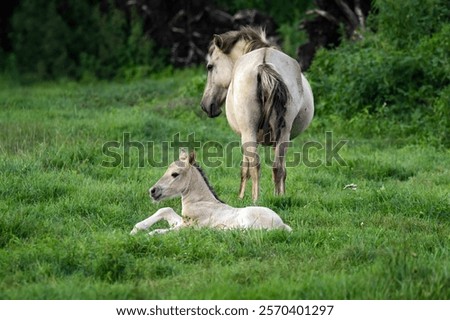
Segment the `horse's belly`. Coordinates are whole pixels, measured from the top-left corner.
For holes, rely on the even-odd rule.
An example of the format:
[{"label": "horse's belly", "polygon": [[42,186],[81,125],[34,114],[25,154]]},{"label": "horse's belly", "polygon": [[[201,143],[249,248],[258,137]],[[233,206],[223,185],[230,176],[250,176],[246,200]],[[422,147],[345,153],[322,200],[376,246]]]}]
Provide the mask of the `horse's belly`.
[{"label": "horse's belly", "polygon": [[290,137],[292,139],[299,135],[301,133],[308,127],[311,122],[314,115],[314,100],[311,88],[308,81],[302,73],[302,80],[303,94],[301,98],[301,105],[298,113],[294,119],[292,126]]}]

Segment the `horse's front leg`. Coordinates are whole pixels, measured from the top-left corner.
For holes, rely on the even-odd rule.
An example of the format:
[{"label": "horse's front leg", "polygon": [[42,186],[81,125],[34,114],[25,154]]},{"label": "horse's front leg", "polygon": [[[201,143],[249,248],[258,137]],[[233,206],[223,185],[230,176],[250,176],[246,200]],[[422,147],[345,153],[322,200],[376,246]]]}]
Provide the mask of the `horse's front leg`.
[{"label": "horse's front leg", "polygon": [[280,140],[284,142],[278,142],[275,147],[275,157],[273,165],[273,171],[274,191],[276,195],[284,195],[285,193],[286,168],[286,163],[285,156],[289,145],[289,141]]},{"label": "horse's front leg", "polygon": [[260,166],[259,157],[257,152],[257,148],[256,137],[246,137],[242,136],[243,160],[241,170],[241,183],[239,197],[242,199],[244,196],[246,184],[247,179],[251,177],[252,181],[252,196],[253,202],[256,202],[259,196],[259,186]]},{"label": "horse's front leg", "polygon": [[134,235],[141,230],[145,230],[149,228],[156,223],[161,220],[166,220],[171,227],[167,229],[158,229],[158,232],[154,232],[157,233],[162,233],[179,228],[183,226],[183,221],[182,217],[177,214],[172,208],[167,207],[160,209],[154,214],[148,218],[136,224],[130,234]]}]

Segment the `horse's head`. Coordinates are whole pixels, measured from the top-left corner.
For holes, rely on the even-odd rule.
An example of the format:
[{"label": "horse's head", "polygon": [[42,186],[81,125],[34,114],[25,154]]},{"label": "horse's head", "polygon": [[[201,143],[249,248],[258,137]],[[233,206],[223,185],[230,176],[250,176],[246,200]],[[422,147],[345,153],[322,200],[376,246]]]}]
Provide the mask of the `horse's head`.
[{"label": "horse's head", "polygon": [[242,27],[237,31],[230,31],[220,35],[215,35],[209,47],[207,58],[207,81],[201,103],[202,109],[207,113],[209,117],[215,117],[221,114],[221,107],[226,98],[229,85],[231,81],[234,64],[238,58],[244,54],[257,49],[273,46],[266,38],[265,32],[260,28]]},{"label": "horse's head", "polygon": [[225,53],[221,48],[223,48],[223,40],[221,36],[215,35],[210,47],[207,57],[207,81],[201,103],[202,108],[211,118],[216,117],[221,114],[221,108],[227,96],[227,91],[231,81],[233,67],[234,63],[230,55]]},{"label": "horse's head", "polygon": [[191,175],[192,173],[190,169],[195,162],[195,157],[194,153],[189,154],[182,148],[180,152],[179,160],[172,162],[162,177],[158,180],[156,184],[149,189],[150,197],[155,201],[157,201],[182,195],[187,189],[189,184]]}]

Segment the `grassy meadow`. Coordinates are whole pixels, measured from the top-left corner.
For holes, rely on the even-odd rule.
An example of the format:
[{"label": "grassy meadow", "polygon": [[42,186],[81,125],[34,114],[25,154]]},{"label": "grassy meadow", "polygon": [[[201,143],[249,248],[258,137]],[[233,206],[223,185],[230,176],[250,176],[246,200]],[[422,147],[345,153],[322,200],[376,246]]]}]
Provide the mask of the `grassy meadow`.
[{"label": "grassy meadow", "polygon": [[[179,198],[153,204],[148,197],[148,188],[165,172],[165,166],[151,165],[149,159],[160,160],[164,153],[164,140],[169,144],[177,133],[185,141],[192,132],[202,145],[210,141],[223,146],[240,139],[230,129],[223,115],[209,120],[199,107],[204,71],[188,69],[150,79],[125,83],[96,82],[92,83],[56,82],[21,86],[2,80],[0,91],[0,299],[450,299],[450,154],[447,148],[428,145],[423,137],[409,133],[407,125],[360,116],[351,121],[323,114],[319,108],[310,128],[293,142],[288,157],[300,154],[317,165],[309,166],[304,161],[288,169],[286,197],[273,197],[270,166],[263,164],[260,205],[272,208],[295,230],[291,233],[276,231],[227,231],[190,229],[153,237],[144,234],[128,235],[133,226],[163,206],[170,206],[180,213],[181,205]],[[235,147],[219,165],[205,165],[206,149],[198,148],[197,157],[221,199],[234,206],[251,205],[250,188],[244,200],[238,200],[240,149]],[[105,143],[113,141],[121,144],[115,150],[130,162],[110,167],[112,158],[103,152]],[[345,163],[327,158],[326,132],[332,132],[333,147],[340,141],[347,141],[338,153]],[[123,146],[124,134],[146,146],[144,155],[134,144],[128,149]],[[174,148],[169,148],[168,159],[174,158]],[[357,185],[356,190],[344,187],[352,183]],[[154,142],[154,149],[147,148],[147,142]]]}]

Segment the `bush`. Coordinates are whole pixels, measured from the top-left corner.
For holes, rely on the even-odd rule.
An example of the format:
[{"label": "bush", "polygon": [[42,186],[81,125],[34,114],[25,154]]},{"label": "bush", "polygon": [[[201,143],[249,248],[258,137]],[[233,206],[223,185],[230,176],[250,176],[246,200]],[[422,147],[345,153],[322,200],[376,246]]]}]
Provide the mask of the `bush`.
[{"label": "bush", "polygon": [[420,38],[425,37],[440,30],[442,25],[449,22],[450,8],[448,1],[442,0],[408,0],[404,1],[390,0],[375,0],[374,4],[377,14],[372,24],[378,34],[388,42],[393,44],[399,48],[409,48]]},{"label": "bush", "polygon": [[89,0],[68,0],[63,2],[56,0],[23,0],[14,14],[12,21],[12,39],[13,49],[16,56],[18,69],[23,74],[28,74],[39,79],[51,79],[63,77],[69,77],[78,79],[93,77],[104,78],[141,76],[159,69],[164,65],[164,58],[151,41],[144,36],[142,21],[136,14],[132,14],[127,18],[124,12],[111,5],[101,9],[98,5],[92,5]]},{"label": "bush", "polygon": [[[450,32],[449,9],[444,0],[433,0],[421,1],[409,0],[401,3],[391,0],[380,0],[375,2],[378,14],[370,17],[369,25],[373,31],[366,32],[364,40],[357,42],[344,42],[339,48],[329,51],[321,50],[316,56],[310,71],[319,112],[326,114],[337,114],[349,119],[360,113],[366,113],[389,119],[410,123],[410,127],[423,132],[444,132],[448,130],[448,122],[438,118],[446,113],[448,119],[448,108],[442,108],[449,96],[450,74],[449,58],[450,50],[450,41],[448,36]],[[437,143],[449,144],[448,138],[440,134]]]},{"label": "bush", "polygon": [[36,1],[24,0],[12,19],[12,38],[14,51],[16,55],[19,72],[36,74],[39,77],[48,76],[65,76],[74,71],[74,62],[67,53],[68,43],[70,42],[69,35],[70,28],[64,22],[56,10],[56,1]]}]

